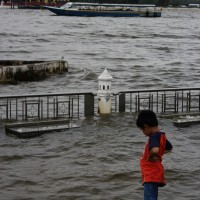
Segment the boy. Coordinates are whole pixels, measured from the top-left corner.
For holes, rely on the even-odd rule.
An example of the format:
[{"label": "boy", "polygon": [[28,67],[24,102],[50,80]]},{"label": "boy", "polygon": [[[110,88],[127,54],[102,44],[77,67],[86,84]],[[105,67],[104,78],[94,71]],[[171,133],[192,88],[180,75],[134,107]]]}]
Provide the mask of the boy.
[{"label": "boy", "polygon": [[139,114],[136,122],[137,126],[144,134],[145,135],[149,137],[144,149],[140,162],[142,177],[142,183],[144,187],[144,200],[157,200],[158,194],[158,187],[162,187],[162,186],[166,185],[165,179],[164,176],[164,169],[162,163],[162,155],[172,150],[172,146],[170,142],[166,139],[165,133],[160,131],[158,127],[158,121],[156,116],[154,112],[150,110],[144,110],[139,113]]}]

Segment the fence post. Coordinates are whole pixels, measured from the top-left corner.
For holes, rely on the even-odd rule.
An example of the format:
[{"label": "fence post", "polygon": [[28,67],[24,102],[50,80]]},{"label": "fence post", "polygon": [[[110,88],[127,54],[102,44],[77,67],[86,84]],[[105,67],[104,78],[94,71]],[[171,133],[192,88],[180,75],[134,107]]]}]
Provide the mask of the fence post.
[{"label": "fence post", "polygon": [[119,96],[119,112],[125,112],[125,93],[120,93]]},{"label": "fence post", "polygon": [[92,94],[85,94],[84,97],[84,116],[89,116],[94,115],[94,95]]}]

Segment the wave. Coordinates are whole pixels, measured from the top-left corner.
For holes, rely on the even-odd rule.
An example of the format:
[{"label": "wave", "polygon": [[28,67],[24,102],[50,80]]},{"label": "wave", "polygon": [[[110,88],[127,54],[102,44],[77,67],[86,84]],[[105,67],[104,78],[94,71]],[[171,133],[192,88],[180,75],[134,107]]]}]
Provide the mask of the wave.
[{"label": "wave", "polygon": [[106,176],[105,174],[102,180],[101,178],[101,181],[109,182],[116,181],[131,181],[133,180],[133,176],[134,172],[132,171],[130,172],[124,172],[109,174]]},{"label": "wave", "polygon": [[24,156],[18,155],[12,155],[8,156],[4,155],[6,156],[0,156],[1,163],[2,162],[13,161],[25,159],[27,156],[28,155],[22,155]]},{"label": "wave", "polygon": [[49,39],[39,38],[34,40],[37,42],[51,42],[51,40]]}]

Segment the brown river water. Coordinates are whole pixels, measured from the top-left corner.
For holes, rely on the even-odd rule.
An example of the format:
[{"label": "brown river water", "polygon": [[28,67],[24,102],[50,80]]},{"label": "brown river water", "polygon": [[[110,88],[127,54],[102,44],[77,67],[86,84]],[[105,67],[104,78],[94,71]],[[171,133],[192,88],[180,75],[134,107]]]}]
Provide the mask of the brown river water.
[{"label": "brown river water", "polygon": [[[55,16],[46,10],[20,10],[0,9],[0,60],[7,60],[17,59],[26,60],[54,60],[63,57],[69,64],[69,73],[53,76],[38,82],[19,83],[15,85],[0,85],[0,95],[24,94],[56,92],[83,91],[97,91],[97,76],[107,67],[113,78],[112,88],[118,90],[171,88],[190,87],[200,87],[200,9],[164,9],[162,18],[109,18],[97,17],[93,18],[81,17],[61,17]],[[33,200],[37,199],[60,200],[143,200],[143,194],[139,164],[140,156],[147,138],[136,128],[135,121],[136,116],[132,113],[120,114],[116,113],[109,116],[95,116],[81,120],[81,127],[58,132],[54,132],[30,139],[19,139],[5,134],[3,122],[0,126],[0,200]],[[159,190],[159,200],[198,200],[200,196],[200,125],[195,125],[185,128],[176,128],[169,119],[159,118],[160,128],[165,131],[174,148],[172,152],[164,157],[163,163],[165,167],[167,186]]]}]

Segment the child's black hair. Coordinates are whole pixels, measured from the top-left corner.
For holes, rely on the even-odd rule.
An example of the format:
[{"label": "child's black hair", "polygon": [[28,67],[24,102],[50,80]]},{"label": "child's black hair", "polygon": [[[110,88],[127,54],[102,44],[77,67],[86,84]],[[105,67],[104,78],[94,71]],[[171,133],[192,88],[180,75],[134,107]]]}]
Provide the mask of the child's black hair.
[{"label": "child's black hair", "polygon": [[138,127],[143,129],[145,125],[149,126],[150,127],[157,127],[158,125],[158,121],[156,115],[153,111],[149,110],[144,110],[140,112],[137,118],[136,124],[137,126]]}]

